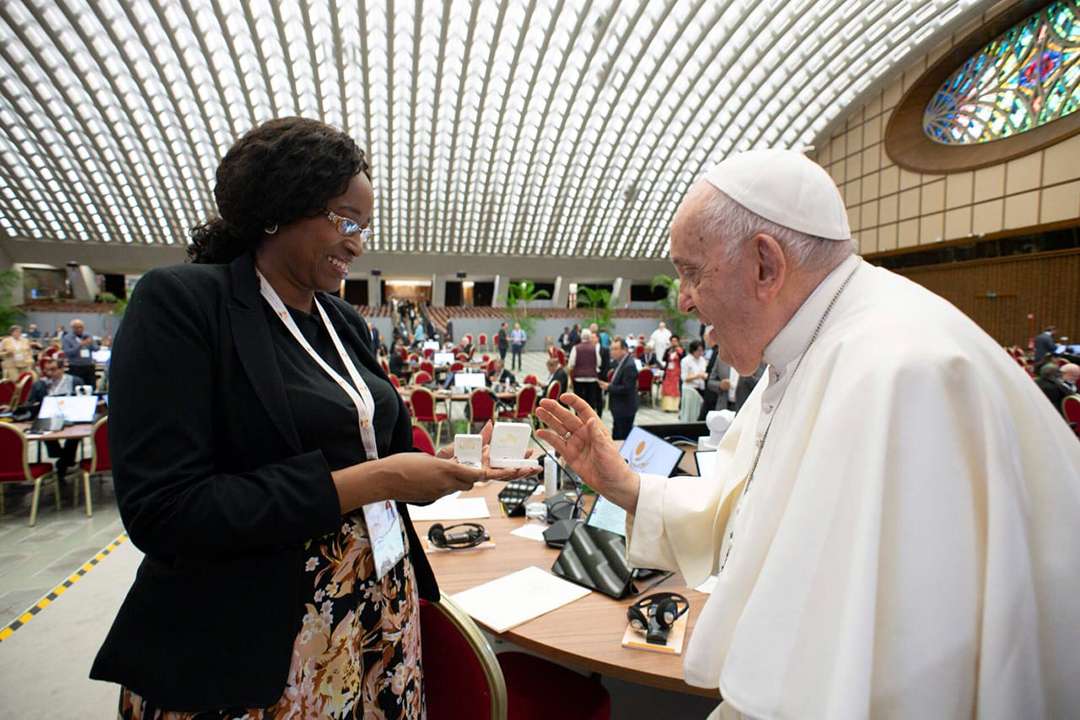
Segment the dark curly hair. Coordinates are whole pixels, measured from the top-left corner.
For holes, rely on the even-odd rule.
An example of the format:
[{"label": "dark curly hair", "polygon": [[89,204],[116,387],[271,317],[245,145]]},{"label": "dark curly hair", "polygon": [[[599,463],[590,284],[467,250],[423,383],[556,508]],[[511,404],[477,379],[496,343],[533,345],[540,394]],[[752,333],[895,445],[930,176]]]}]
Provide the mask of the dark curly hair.
[{"label": "dark curly hair", "polygon": [[191,228],[192,242],[188,249],[188,260],[195,263],[228,263],[258,244],[266,227],[287,224],[302,218],[312,217],[324,210],[329,200],[345,192],[352,177],[362,172],[370,179],[369,167],[362,151],[347,134],[315,120],[293,117],[271,120],[249,131],[230,148],[217,168],[214,194],[220,216]]}]

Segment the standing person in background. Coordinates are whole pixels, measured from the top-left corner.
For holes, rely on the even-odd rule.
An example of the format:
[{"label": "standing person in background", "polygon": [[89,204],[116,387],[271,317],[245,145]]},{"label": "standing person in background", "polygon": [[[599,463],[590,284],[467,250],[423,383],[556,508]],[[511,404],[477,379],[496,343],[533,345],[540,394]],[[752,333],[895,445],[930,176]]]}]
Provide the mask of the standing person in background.
[{"label": "standing person in background", "polygon": [[611,346],[611,359],[615,366],[611,381],[599,381],[600,387],[608,392],[608,405],[613,418],[612,439],[617,440],[625,440],[633,426],[638,404],[637,378],[638,370],[624,341],[616,339]]},{"label": "standing person in background", "polygon": [[367,324],[371,339],[371,349],[373,354],[378,355],[381,349],[380,335],[378,329],[370,321]]},{"label": "standing person in background", "polygon": [[574,392],[587,402],[599,414],[602,410],[602,397],[601,390],[598,384],[601,359],[598,345],[592,342],[592,335],[590,330],[586,329],[581,331],[581,341],[571,349],[567,364],[568,369],[574,385]]},{"label": "standing person in background", "polygon": [[610,369],[610,348],[604,346],[601,340],[601,332],[597,323],[592,323],[589,328],[593,338],[593,342],[597,344],[601,360],[599,371],[599,378],[605,379]]},{"label": "standing person in background", "polygon": [[570,330],[569,326],[564,326],[564,329],[558,340],[560,348],[568,355],[572,346],[570,342]]},{"label": "standing person in background", "polygon": [[9,329],[9,335],[0,342],[0,358],[2,358],[3,377],[16,382],[21,374],[31,370],[33,366],[33,356],[29,338],[23,336],[21,325],[12,325]]},{"label": "standing person in background", "polygon": [[610,349],[612,341],[611,336],[606,327],[599,328],[599,339],[601,348],[608,348]]},{"label": "standing person in background", "polygon": [[649,339],[657,356],[663,358],[670,344],[672,333],[668,330],[664,321],[660,321],[657,329],[651,334]]},{"label": "standing person in background", "polygon": [[497,334],[497,348],[502,362],[505,363],[505,358],[509,348],[509,341],[507,331],[507,323],[503,322],[501,324]]},{"label": "standing person in background", "polygon": [[666,412],[678,412],[681,398],[681,362],[685,352],[677,335],[672,335],[669,340],[669,345],[662,358],[664,372],[661,393],[661,409]]},{"label": "standing person in background", "polygon": [[[682,393],[689,387],[702,394],[704,400],[704,393],[706,386],[706,366],[707,362],[704,358],[704,349],[701,341],[694,339],[688,346],[689,353],[680,360],[680,375],[682,382]],[[707,404],[703,403],[702,411],[710,409]]]},{"label": "standing person in background", "polygon": [[569,342],[569,346],[566,353],[569,353],[571,349],[581,342],[581,324],[575,324],[571,329],[568,342]]},{"label": "standing person in background", "polygon": [[413,338],[413,343],[421,347],[427,337],[425,325],[423,322],[416,322],[414,327]]},{"label": "standing person in background", "polygon": [[71,331],[64,334],[62,341],[62,349],[66,357],[70,373],[82,379],[84,384],[92,386],[96,384],[95,367],[92,352],[99,348],[98,343],[89,335],[84,333],[84,323],[79,319],[73,319],[70,324]]},{"label": "standing person in background", "polygon": [[527,334],[521,327],[520,323],[515,322],[513,329],[510,334],[510,338],[512,354],[511,369],[521,370],[522,355],[527,339]]},{"label": "standing person in background", "polygon": [[447,320],[446,324],[445,337],[445,341],[452,343],[454,339],[453,326],[453,320]]},{"label": "standing person in background", "polygon": [[1057,328],[1052,325],[1045,327],[1043,332],[1037,335],[1035,339],[1034,358],[1034,362],[1036,365],[1046,356],[1053,353],[1056,348],[1055,332]]}]

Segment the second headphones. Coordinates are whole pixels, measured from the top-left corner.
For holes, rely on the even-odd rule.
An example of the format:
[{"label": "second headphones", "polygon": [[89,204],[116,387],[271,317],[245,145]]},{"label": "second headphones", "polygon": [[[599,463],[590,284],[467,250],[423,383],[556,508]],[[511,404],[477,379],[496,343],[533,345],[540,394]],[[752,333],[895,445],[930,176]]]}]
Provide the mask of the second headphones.
[{"label": "second headphones", "polygon": [[661,645],[666,644],[669,632],[676,620],[688,611],[689,603],[685,597],[677,593],[661,592],[647,596],[636,602],[627,609],[627,617],[631,626],[637,631],[645,634],[647,642]]},{"label": "second headphones", "polygon": [[[427,536],[430,545],[437,548],[454,550],[476,547],[491,538],[483,526],[477,523],[462,523],[445,527],[440,523],[435,523],[429,530]],[[464,529],[460,532],[450,532],[458,529]]]}]

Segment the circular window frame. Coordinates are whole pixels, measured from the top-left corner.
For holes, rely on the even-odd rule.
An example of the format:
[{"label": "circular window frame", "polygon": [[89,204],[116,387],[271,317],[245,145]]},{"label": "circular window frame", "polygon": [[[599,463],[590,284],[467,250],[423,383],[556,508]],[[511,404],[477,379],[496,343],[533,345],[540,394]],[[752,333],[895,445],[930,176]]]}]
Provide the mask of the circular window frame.
[{"label": "circular window frame", "polygon": [[1017,24],[1052,4],[1053,0],[1044,0],[1038,3],[1018,2],[961,40],[947,53],[917,79],[904,95],[890,116],[885,132],[885,151],[894,164],[909,171],[933,174],[948,174],[968,171],[1002,163],[1048,147],[1080,132],[1080,111],[1046,124],[1009,137],[970,145],[950,145],[936,142],[926,135],[923,125],[924,114],[929,101],[947,79],[976,53]]}]

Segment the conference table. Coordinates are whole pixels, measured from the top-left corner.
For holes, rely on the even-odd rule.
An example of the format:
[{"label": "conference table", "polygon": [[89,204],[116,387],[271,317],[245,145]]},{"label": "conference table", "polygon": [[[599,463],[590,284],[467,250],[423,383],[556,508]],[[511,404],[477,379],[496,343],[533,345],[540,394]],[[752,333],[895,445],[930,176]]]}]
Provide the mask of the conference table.
[{"label": "conference table", "polygon": [[[541,655],[588,671],[662,689],[720,699],[717,690],[688,686],[683,679],[683,657],[622,647],[621,641],[627,626],[626,611],[636,598],[617,600],[596,591],[587,596],[502,633],[491,634]],[[525,517],[504,517],[496,495],[506,484],[493,481],[463,493],[461,497],[483,497],[491,514],[491,518],[469,521],[481,523],[491,535],[495,548],[427,552],[442,594],[450,596],[530,566],[549,571],[560,552],[541,542],[509,534],[526,523]],[[688,588],[677,573],[649,590],[678,592],[686,596],[690,604],[683,654],[707,595]],[[423,539],[433,522],[416,521],[414,526]],[[658,578],[636,581],[639,588],[646,587]]]}]

